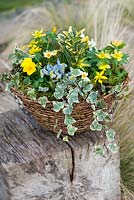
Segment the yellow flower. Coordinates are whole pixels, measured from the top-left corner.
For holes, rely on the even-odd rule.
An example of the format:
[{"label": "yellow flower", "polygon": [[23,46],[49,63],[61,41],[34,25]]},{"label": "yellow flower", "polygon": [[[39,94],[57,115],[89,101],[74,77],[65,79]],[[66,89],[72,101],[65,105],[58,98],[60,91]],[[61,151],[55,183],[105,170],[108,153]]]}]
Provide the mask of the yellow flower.
[{"label": "yellow flower", "polygon": [[100,70],[107,71],[105,70],[111,67],[109,65],[104,63],[105,64],[101,64],[99,67]]},{"label": "yellow flower", "polygon": [[48,50],[42,54],[44,54],[44,57],[48,58],[52,58],[50,57],[57,55],[57,50],[52,51],[48,51]]},{"label": "yellow flower", "polygon": [[30,48],[33,46],[38,44],[38,42],[34,40],[31,40],[29,44],[28,45],[29,49]]},{"label": "yellow flower", "polygon": [[53,26],[52,31],[54,33],[58,32],[57,31],[57,30],[56,26]]},{"label": "yellow flower", "polygon": [[123,56],[123,53],[120,51],[115,50],[113,56],[112,54],[113,58],[117,59],[117,61],[121,61]]},{"label": "yellow flower", "polygon": [[20,48],[22,51],[26,50],[27,46],[28,45],[22,45],[24,46],[20,46]]},{"label": "yellow flower", "polygon": [[117,47],[119,46],[123,43],[120,39],[119,41],[115,40],[116,41],[112,41],[112,45],[116,46]]},{"label": "yellow flower", "polygon": [[23,72],[24,72],[28,73],[26,74],[30,76],[31,75],[36,71],[36,65],[32,60],[31,58],[25,58],[21,64],[22,69],[23,67]]},{"label": "yellow flower", "polygon": [[52,51],[53,56],[56,56],[58,51],[57,50],[53,50],[55,51]]},{"label": "yellow flower", "polygon": [[88,42],[89,42],[89,37],[87,36],[84,37],[80,40],[85,43]]},{"label": "yellow flower", "polygon": [[39,30],[41,31],[37,30],[34,32],[33,32],[32,36],[35,38],[39,38],[47,35],[45,34],[47,33],[43,33],[43,29]]},{"label": "yellow flower", "polygon": [[80,77],[84,80],[88,78],[88,73],[84,72],[82,72],[81,76],[83,77]]},{"label": "yellow flower", "polygon": [[94,79],[95,79],[95,83],[96,82],[98,81],[101,85],[104,79],[105,81],[107,78],[108,77],[104,76],[104,71],[100,71],[102,72],[96,72],[96,75]]},{"label": "yellow flower", "polygon": [[41,51],[41,48],[40,48],[35,45],[30,48],[32,49],[29,49],[29,53],[32,55]]},{"label": "yellow flower", "polygon": [[97,53],[97,57],[99,57],[101,59],[110,59],[110,57],[109,53],[104,53],[106,52],[102,51],[98,54]]}]

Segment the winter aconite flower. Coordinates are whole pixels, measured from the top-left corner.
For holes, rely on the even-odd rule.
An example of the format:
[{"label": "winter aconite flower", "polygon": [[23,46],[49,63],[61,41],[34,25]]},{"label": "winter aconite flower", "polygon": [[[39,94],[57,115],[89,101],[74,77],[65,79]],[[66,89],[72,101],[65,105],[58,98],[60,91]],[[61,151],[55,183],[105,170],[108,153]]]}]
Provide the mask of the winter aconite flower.
[{"label": "winter aconite flower", "polygon": [[123,56],[123,53],[120,51],[114,50],[114,54],[113,55],[112,54],[113,58],[117,59],[117,61],[121,61]]},{"label": "winter aconite flower", "polygon": [[103,51],[101,51],[98,55],[97,53],[97,57],[99,57],[101,59],[110,59],[110,54]]},{"label": "winter aconite flower", "polygon": [[95,83],[96,82],[98,81],[101,85],[103,81],[107,79],[107,78],[108,77],[104,76],[104,71],[100,71],[102,72],[96,72],[96,75],[94,79],[95,79]]},{"label": "winter aconite flower", "polygon": [[29,53],[32,55],[41,51],[42,49],[35,45],[30,48],[32,49],[29,49]]},{"label": "winter aconite flower", "polygon": [[53,26],[52,31],[54,33],[58,32],[57,31],[57,30],[56,26]]},{"label": "winter aconite flower", "polygon": [[47,35],[45,34],[47,33],[43,33],[43,29],[39,30],[41,31],[37,30],[34,32],[33,32],[32,36],[35,38],[39,38]]},{"label": "winter aconite flower", "polygon": [[31,40],[29,44],[28,45],[29,48],[33,47],[33,46],[38,44],[38,42],[34,40]]},{"label": "winter aconite flower", "polygon": [[88,73],[84,72],[82,72],[81,76],[81,80],[82,79],[84,80],[88,78]]},{"label": "winter aconite flower", "polygon": [[57,54],[57,50],[52,51],[48,51],[48,50],[42,54],[44,54],[44,57],[48,58],[48,59],[52,57],[52,56],[56,56]]},{"label": "winter aconite flower", "polygon": [[24,72],[28,73],[26,74],[30,76],[31,75],[36,71],[36,65],[32,60],[31,58],[25,58],[21,64],[22,69],[23,67],[23,72]]},{"label": "winter aconite flower", "polygon": [[115,40],[116,41],[112,41],[112,45],[117,47],[121,45],[123,43],[120,39],[119,41]]},{"label": "winter aconite flower", "polygon": [[110,68],[111,67],[107,64],[101,64],[99,67],[100,70],[105,71],[107,71],[105,70]]}]

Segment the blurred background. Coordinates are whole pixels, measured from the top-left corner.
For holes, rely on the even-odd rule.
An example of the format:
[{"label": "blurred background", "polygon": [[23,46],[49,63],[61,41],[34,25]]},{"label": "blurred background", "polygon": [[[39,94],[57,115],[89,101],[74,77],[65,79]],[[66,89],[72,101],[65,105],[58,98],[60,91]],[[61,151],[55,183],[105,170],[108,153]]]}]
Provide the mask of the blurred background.
[{"label": "blurred background", "polygon": [[130,56],[129,63],[125,66],[129,74],[130,80],[129,98],[121,101],[116,111],[116,115],[113,123],[113,127],[120,136],[121,167],[121,178],[122,200],[134,200],[134,0],[71,0],[54,0],[50,1],[44,0],[0,0],[0,72],[11,70],[8,55],[9,55],[17,43],[18,46],[24,45],[28,41],[33,30],[38,29],[51,30],[53,26],[56,26],[58,30],[67,29],[69,25],[72,25],[79,29],[85,28],[89,37],[94,39],[98,48],[103,47],[108,43],[109,43],[113,40],[124,40],[127,44],[125,50]]}]

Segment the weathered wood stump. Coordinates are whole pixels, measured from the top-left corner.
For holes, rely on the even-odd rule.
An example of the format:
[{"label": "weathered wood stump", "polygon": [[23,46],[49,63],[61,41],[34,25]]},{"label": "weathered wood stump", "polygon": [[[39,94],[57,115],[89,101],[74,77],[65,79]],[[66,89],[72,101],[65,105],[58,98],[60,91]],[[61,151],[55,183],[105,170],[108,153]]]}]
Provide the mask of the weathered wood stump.
[{"label": "weathered wood stump", "polygon": [[62,139],[57,139],[54,134],[41,128],[39,124],[31,117],[20,110],[17,105],[9,94],[1,93],[0,96],[0,200],[120,200],[120,181],[119,158],[119,154],[112,156],[108,153],[105,157],[101,157],[94,154],[94,145],[97,137],[97,133],[87,133],[79,134],[74,137],[67,143],[63,143]]}]

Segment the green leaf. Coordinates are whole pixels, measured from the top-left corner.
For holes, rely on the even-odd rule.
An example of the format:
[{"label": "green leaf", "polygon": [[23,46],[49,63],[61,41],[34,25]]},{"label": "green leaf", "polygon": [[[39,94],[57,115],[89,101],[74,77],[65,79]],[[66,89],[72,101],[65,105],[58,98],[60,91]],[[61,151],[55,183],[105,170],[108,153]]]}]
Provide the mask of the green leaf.
[{"label": "green leaf", "polygon": [[122,88],[122,84],[117,84],[119,85],[116,85],[114,89],[116,93],[117,91],[118,93],[121,92]]},{"label": "green leaf", "polygon": [[62,99],[62,98],[64,95],[64,88],[58,87],[55,88],[54,97],[57,99]]},{"label": "green leaf", "polygon": [[109,142],[110,140],[110,142],[114,141],[115,137],[115,131],[112,129],[110,129],[106,131],[106,136]]},{"label": "green leaf", "polygon": [[86,84],[90,82],[90,80],[88,79],[84,79],[86,80],[80,80],[78,83],[79,87],[82,88],[83,86],[83,89],[86,85]]},{"label": "green leaf", "polygon": [[33,88],[32,88],[28,90],[27,94],[31,99],[36,100],[36,90]]},{"label": "green leaf", "polygon": [[108,149],[113,153],[117,153],[119,149],[118,145],[114,143],[111,143],[107,145]]},{"label": "green leaf", "polygon": [[93,84],[89,84],[87,85],[83,88],[83,92],[86,93],[90,92],[92,90],[93,86]]},{"label": "green leaf", "polygon": [[76,120],[70,115],[65,115],[64,123],[67,125],[70,125],[76,122]]},{"label": "green leaf", "polygon": [[102,156],[103,154],[104,156],[104,151],[103,147],[102,147],[98,145],[99,146],[95,146],[95,151],[96,155]]},{"label": "green leaf", "polygon": [[48,100],[46,96],[42,96],[44,97],[40,97],[38,100],[38,103],[42,105],[43,108],[47,107],[46,106],[47,100]]},{"label": "green leaf", "polygon": [[78,94],[79,89],[77,87],[75,88],[70,89],[69,93],[67,97],[68,98],[68,102],[71,106],[73,103],[79,103]]},{"label": "green leaf", "polygon": [[70,115],[72,113],[73,107],[70,105],[67,106],[67,107],[63,109],[63,113],[66,115]]},{"label": "green leaf", "polygon": [[26,85],[31,83],[30,76],[29,78],[28,76],[24,78],[23,83],[24,84]]},{"label": "green leaf", "polygon": [[6,84],[5,92],[6,91],[10,91],[10,90],[14,85],[14,83],[12,81]]},{"label": "green leaf", "polygon": [[87,98],[86,101],[89,103],[93,104],[97,102],[98,91],[93,92],[95,91],[90,92],[90,93]]},{"label": "green leaf", "polygon": [[68,142],[68,136],[64,136],[66,137],[63,137],[63,141],[66,142]]},{"label": "green leaf", "polygon": [[99,121],[101,121],[105,120],[106,116],[107,113],[103,112],[100,108],[100,110],[98,110],[94,112],[96,117],[97,117],[98,122]]},{"label": "green leaf", "polygon": [[71,68],[71,75],[75,77],[76,77],[80,76],[82,71],[79,69],[77,69]]},{"label": "green leaf", "polygon": [[38,91],[42,92],[46,92],[50,89],[47,87],[39,87]]},{"label": "green leaf", "polygon": [[54,101],[53,104],[54,109],[53,107],[53,109],[55,112],[59,112],[60,110],[64,108],[64,102],[58,102]]},{"label": "green leaf", "polygon": [[93,131],[101,131],[102,129],[102,124],[99,124],[97,120],[95,119],[90,126],[90,129]]},{"label": "green leaf", "polygon": [[68,134],[72,136],[73,136],[75,132],[76,132],[78,128],[74,127],[76,126],[69,125],[67,126]]}]

